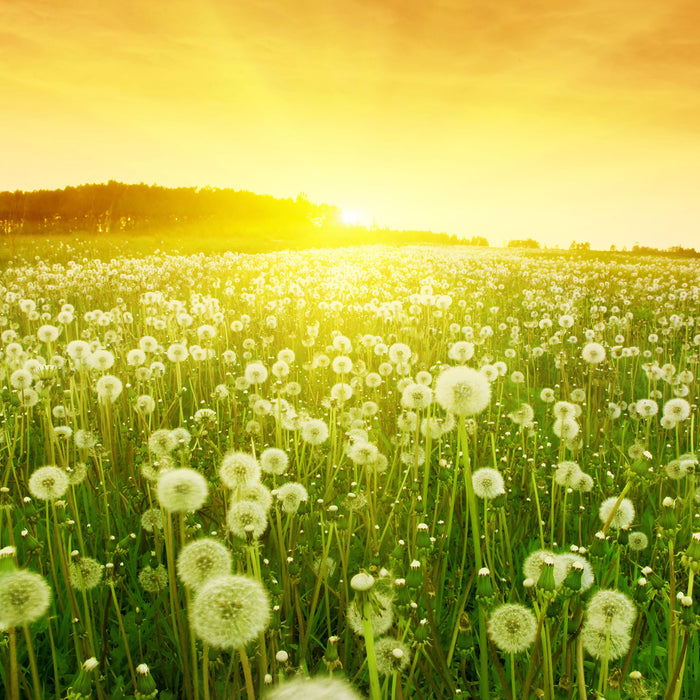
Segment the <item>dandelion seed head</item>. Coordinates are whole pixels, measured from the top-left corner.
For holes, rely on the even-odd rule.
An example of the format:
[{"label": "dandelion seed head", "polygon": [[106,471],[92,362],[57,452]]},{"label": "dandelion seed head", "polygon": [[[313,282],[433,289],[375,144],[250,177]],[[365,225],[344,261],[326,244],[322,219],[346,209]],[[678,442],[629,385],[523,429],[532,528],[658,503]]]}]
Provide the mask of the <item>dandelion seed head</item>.
[{"label": "dandelion seed head", "polygon": [[524,425],[532,422],[534,418],[534,410],[529,404],[525,403],[520,405],[517,409],[509,414],[509,418],[517,425]]},{"label": "dandelion seed head", "polygon": [[[635,517],[635,509],[633,504],[628,498],[622,498],[610,521],[610,527],[617,529],[626,529],[630,527]],[[618,499],[615,497],[611,497],[602,502],[599,509],[599,516],[602,522],[606,523],[616,505]]]},{"label": "dandelion seed head", "polygon": [[362,696],[346,681],[340,679],[335,675],[313,678],[304,678],[298,677],[279,684],[265,694],[265,700],[297,700],[301,698],[308,700],[361,700]]},{"label": "dandelion seed head", "polygon": [[269,598],[267,592],[261,583],[255,579],[245,576],[227,575],[214,578],[202,585],[194,596],[190,612],[190,619],[195,635],[214,648],[237,649],[254,639],[269,626],[271,614]]},{"label": "dandelion seed head", "polygon": [[487,500],[493,499],[502,494],[505,494],[504,480],[501,474],[495,469],[484,467],[474,471],[472,475],[472,484],[475,494],[480,498]]},{"label": "dandelion seed head", "polygon": [[267,513],[270,509],[273,501],[273,497],[270,491],[265,485],[260,482],[256,482],[238,489],[238,500],[245,501],[252,501],[259,504]]},{"label": "dandelion seed head", "polygon": [[187,588],[196,589],[212,578],[230,574],[232,566],[232,554],[222,542],[212,538],[201,538],[190,542],[181,549],[177,558],[177,573],[179,578]]},{"label": "dandelion seed head", "polygon": [[613,628],[630,630],[637,617],[637,610],[632,600],[625,594],[616,590],[599,590],[589,599],[586,610],[587,621],[593,625],[605,629]]},{"label": "dandelion seed head", "polygon": [[554,477],[555,482],[559,485],[566,488],[576,488],[580,480],[583,473],[577,463],[572,461],[565,461],[559,463],[557,466]]},{"label": "dandelion seed head", "polygon": [[573,486],[573,488],[582,492],[587,493],[592,491],[594,485],[594,481],[592,477],[588,474],[581,472],[578,482]]},{"label": "dandelion seed head", "polygon": [[389,637],[384,637],[375,641],[375,650],[377,670],[380,675],[385,676],[391,676],[395,673],[401,673],[407,669],[410,659],[410,649],[407,644],[399,640]]},{"label": "dandelion seed head", "polygon": [[104,567],[100,562],[93,558],[89,557],[77,557],[70,562],[69,569],[70,585],[77,590],[90,590],[96,587],[101,583],[103,575]]},{"label": "dandelion seed head", "polygon": [[487,408],[491,399],[491,388],[488,380],[483,373],[473,369],[461,366],[448,368],[438,376],[435,385],[435,397],[438,403],[447,411],[456,415],[463,416],[473,415],[481,412]]},{"label": "dandelion seed head", "polygon": [[98,379],[95,386],[100,403],[105,404],[114,403],[122,392],[123,385],[120,379],[113,375],[104,375]]},{"label": "dandelion seed head", "polygon": [[140,520],[142,528],[149,533],[155,530],[162,531],[163,529],[163,517],[161,509],[157,507],[152,507],[143,512]]},{"label": "dandelion seed head", "polygon": [[474,344],[468,341],[457,341],[451,345],[448,351],[448,358],[461,364],[465,363],[473,357],[474,353]]},{"label": "dandelion seed head", "polygon": [[260,362],[251,362],[245,367],[244,375],[247,381],[251,384],[257,385],[265,382],[268,377],[268,369]]},{"label": "dandelion seed head", "polygon": [[14,389],[24,390],[29,388],[33,382],[34,378],[31,372],[24,368],[14,370],[10,377],[10,383]]},{"label": "dandelion seed head", "polygon": [[284,474],[288,467],[289,459],[287,453],[278,448],[266,448],[260,456],[260,466],[262,471],[269,474],[280,475]]},{"label": "dandelion seed head", "polygon": [[583,626],[581,632],[581,638],[584,649],[592,656],[598,659],[602,658],[607,654],[608,660],[614,660],[619,658],[627,652],[631,643],[631,637],[629,631],[619,628],[606,629],[587,622]]},{"label": "dandelion seed head", "polygon": [[83,482],[87,475],[88,469],[86,463],[79,461],[72,465],[67,466],[65,470],[68,477],[69,484],[74,486]]},{"label": "dandelion seed head", "polygon": [[0,576],[0,630],[8,630],[13,627],[27,625],[41,618],[48,610],[51,600],[51,589],[45,579],[38,573],[24,569],[16,569]]},{"label": "dandelion seed head", "polygon": [[681,398],[675,398],[665,402],[663,409],[663,415],[664,417],[677,423],[689,419],[691,411],[689,402],[685,399]]},{"label": "dandelion seed head", "polygon": [[[391,597],[386,593],[378,591],[372,591],[370,594],[369,612],[368,614],[374,638],[386,634],[393,624],[393,605]],[[361,598],[356,595],[348,606],[347,613],[347,622],[351,630],[360,637],[364,637],[364,630],[361,606]]]},{"label": "dandelion seed head", "polygon": [[53,465],[37,468],[31,475],[28,481],[28,488],[30,492],[34,497],[44,501],[54,501],[62,497],[68,489],[69,483],[69,478],[66,472],[58,467]]},{"label": "dandelion seed head", "polygon": [[580,428],[579,424],[572,418],[557,418],[554,422],[552,429],[556,436],[563,440],[571,440],[578,435]]},{"label": "dandelion seed head", "polygon": [[409,410],[421,410],[429,407],[433,399],[433,392],[428,385],[415,383],[411,383],[402,391],[401,404],[402,407]]},{"label": "dandelion seed head", "polygon": [[203,506],[208,494],[208,487],[206,479],[201,473],[186,467],[171,469],[161,473],[158,477],[156,492],[159,503],[166,511],[183,513],[196,511]]},{"label": "dandelion seed head", "polygon": [[266,511],[260,503],[246,500],[242,500],[231,503],[227,515],[227,525],[232,534],[241,539],[247,540],[249,534],[254,539],[259,539],[265,531],[268,523]]},{"label": "dandelion seed head", "polygon": [[151,434],[148,441],[148,445],[149,449],[154,455],[159,456],[169,455],[177,446],[177,440],[170,429],[158,429]]},{"label": "dandelion seed head", "polygon": [[159,564],[154,568],[149,565],[143,568],[139,573],[137,579],[140,586],[148,593],[157,595],[166,589],[168,585],[168,574],[164,564]]},{"label": "dandelion seed head", "polygon": [[282,510],[286,513],[291,514],[296,513],[302,502],[308,501],[308,492],[302,484],[294,482],[288,482],[279,487],[276,493],[278,501],[280,501]]},{"label": "dandelion seed head", "polygon": [[605,348],[600,343],[594,342],[589,342],[582,349],[582,359],[589,364],[594,365],[599,364],[605,360],[606,354]]},{"label": "dandelion seed head", "polygon": [[649,543],[647,535],[644,532],[638,531],[629,534],[628,541],[628,545],[631,551],[642,551],[647,548]]},{"label": "dandelion seed head", "polygon": [[247,453],[238,451],[229,451],[224,456],[218,470],[219,477],[224,485],[230,489],[237,489],[259,481],[260,479],[261,467],[257,460],[251,455]]},{"label": "dandelion seed head", "polygon": [[490,638],[499,649],[507,653],[521,653],[530,647],[535,641],[537,630],[537,620],[531,609],[519,604],[505,604],[497,607],[490,613],[487,624],[487,631]]}]

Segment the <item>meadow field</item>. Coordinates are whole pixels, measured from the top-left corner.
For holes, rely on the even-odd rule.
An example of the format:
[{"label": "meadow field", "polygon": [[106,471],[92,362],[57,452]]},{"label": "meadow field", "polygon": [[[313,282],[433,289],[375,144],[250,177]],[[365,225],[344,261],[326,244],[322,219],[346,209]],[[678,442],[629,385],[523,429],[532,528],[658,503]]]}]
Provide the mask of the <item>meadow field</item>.
[{"label": "meadow field", "polygon": [[700,260],[444,247],[359,247],[259,254],[209,253],[94,256],[89,245],[62,245],[3,258],[0,280],[0,688],[7,698],[137,699],[388,698],[695,699],[699,688],[698,599],[693,577],[700,569],[697,390],[700,343]]}]

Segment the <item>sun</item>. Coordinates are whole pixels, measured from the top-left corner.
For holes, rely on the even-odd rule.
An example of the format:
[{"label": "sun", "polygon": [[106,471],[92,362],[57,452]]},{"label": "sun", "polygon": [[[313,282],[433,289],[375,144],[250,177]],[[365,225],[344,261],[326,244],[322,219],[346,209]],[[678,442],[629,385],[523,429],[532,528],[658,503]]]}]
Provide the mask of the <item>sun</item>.
[{"label": "sun", "polygon": [[341,219],[344,224],[350,226],[361,226],[368,227],[370,222],[369,217],[364,213],[355,209],[342,209],[341,215]]}]

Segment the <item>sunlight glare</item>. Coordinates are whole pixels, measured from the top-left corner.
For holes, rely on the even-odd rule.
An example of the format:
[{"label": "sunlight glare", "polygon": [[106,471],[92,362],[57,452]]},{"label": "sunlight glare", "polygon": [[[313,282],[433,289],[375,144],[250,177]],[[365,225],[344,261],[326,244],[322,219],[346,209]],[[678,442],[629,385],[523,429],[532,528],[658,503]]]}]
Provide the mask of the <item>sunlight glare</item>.
[{"label": "sunlight glare", "polygon": [[341,215],[342,222],[346,225],[351,226],[362,226],[366,228],[369,226],[370,220],[363,212],[353,209],[343,209]]}]

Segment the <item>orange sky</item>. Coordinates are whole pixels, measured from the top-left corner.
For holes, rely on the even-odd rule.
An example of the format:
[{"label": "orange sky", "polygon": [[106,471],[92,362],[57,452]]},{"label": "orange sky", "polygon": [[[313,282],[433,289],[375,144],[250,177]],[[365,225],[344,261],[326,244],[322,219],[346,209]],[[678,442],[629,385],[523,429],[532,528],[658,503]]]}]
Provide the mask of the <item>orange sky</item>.
[{"label": "orange sky", "polygon": [[0,189],[33,189],[112,180],[170,185],[211,185],[285,196],[306,192],[311,200],[361,210],[383,225],[486,236],[494,245],[525,236],[566,246],[574,239],[591,241],[595,246],[649,244],[661,247],[678,244],[700,247],[700,5],[690,0],[233,0],[0,0]]}]

